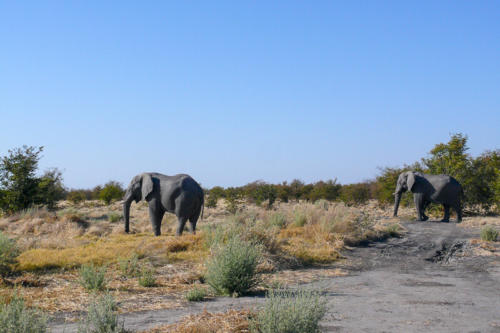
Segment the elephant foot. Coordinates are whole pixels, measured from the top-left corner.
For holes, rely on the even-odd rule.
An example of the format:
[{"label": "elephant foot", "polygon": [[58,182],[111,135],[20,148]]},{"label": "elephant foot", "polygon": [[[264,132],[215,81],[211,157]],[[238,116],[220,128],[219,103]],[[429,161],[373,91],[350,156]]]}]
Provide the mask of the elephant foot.
[{"label": "elephant foot", "polygon": [[448,223],[449,221],[449,219],[444,219],[444,218],[440,221],[443,222]]}]

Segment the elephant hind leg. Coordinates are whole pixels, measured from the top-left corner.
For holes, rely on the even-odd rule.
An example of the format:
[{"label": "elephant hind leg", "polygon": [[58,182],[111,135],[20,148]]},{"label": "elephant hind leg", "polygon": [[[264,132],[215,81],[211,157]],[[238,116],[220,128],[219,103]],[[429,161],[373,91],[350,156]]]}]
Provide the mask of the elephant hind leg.
[{"label": "elephant hind leg", "polygon": [[444,207],[444,216],[442,220],[440,221],[443,222],[449,222],[450,214],[450,206],[445,204],[443,205]]},{"label": "elephant hind leg", "polygon": [[178,236],[182,235],[185,225],[187,221],[187,218],[185,217],[178,217],[178,225],[176,233],[177,237]]},{"label": "elephant hind leg", "polygon": [[201,207],[195,211],[195,212],[189,219],[191,230],[192,233],[195,234],[196,234],[196,225],[200,215],[201,211]]},{"label": "elephant hind leg", "polygon": [[458,203],[454,205],[453,208],[455,211],[457,215],[457,223],[460,223],[462,220],[462,211],[460,203]]}]

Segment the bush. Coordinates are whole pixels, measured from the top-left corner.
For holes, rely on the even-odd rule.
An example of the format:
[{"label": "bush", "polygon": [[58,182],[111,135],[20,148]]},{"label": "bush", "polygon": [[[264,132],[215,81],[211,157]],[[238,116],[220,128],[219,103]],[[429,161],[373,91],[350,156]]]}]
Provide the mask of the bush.
[{"label": "bush", "polygon": [[12,266],[17,262],[16,258],[20,253],[19,249],[15,241],[9,238],[0,231],[0,277],[4,277],[12,272]]},{"label": "bush", "polygon": [[319,292],[301,289],[294,291],[279,289],[269,291],[266,297],[266,301],[262,309],[257,315],[250,327],[252,332],[269,333],[315,333],[320,331],[318,326],[319,322],[326,312],[326,300],[320,296]]},{"label": "bush", "polygon": [[104,185],[104,186],[101,191],[100,189],[99,195],[99,199],[103,201],[108,205],[113,201],[122,199],[123,195],[124,195],[124,191],[120,183],[115,181],[111,181]]},{"label": "bush", "polygon": [[214,195],[210,194],[208,197],[206,204],[206,207],[211,208],[215,208],[217,205],[218,199],[219,198]]},{"label": "bush", "polygon": [[257,265],[259,261],[260,251],[252,243],[242,240],[236,236],[231,239],[224,245],[216,251],[215,256],[208,261],[206,278],[207,282],[218,294],[225,295],[242,295],[248,292],[260,282],[259,278],[256,271]]},{"label": "bush", "polygon": [[481,239],[487,241],[496,241],[498,237],[499,233],[494,227],[490,226],[486,226],[481,230],[480,235]]},{"label": "bush", "polygon": [[122,323],[119,322],[117,312],[117,307],[112,295],[106,294],[95,300],[90,304],[88,313],[86,318],[81,321],[78,330],[79,333],[122,333],[126,332]]},{"label": "bush", "polygon": [[156,283],[155,272],[153,268],[143,268],[139,277],[138,280],[139,285],[140,285],[144,287],[152,287],[156,286]]},{"label": "bush", "polygon": [[346,185],[342,186],[341,190],[340,199],[348,205],[357,205],[366,203],[371,197],[370,189],[371,183],[359,183],[355,184]]},{"label": "bush", "polygon": [[82,190],[71,190],[67,195],[67,200],[75,204],[77,204],[81,202],[86,200],[86,195],[84,191]]},{"label": "bush", "polygon": [[135,277],[139,275],[140,273],[139,258],[137,254],[135,254],[128,258],[122,258],[118,260],[118,265],[121,272],[123,276],[130,277]]},{"label": "bush", "polygon": [[24,299],[15,294],[8,304],[5,303],[0,306],[0,332],[15,333],[42,333],[47,332],[47,319],[46,315],[39,311],[34,309],[29,309],[25,306]]},{"label": "bush", "polygon": [[108,216],[109,222],[114,223],[120,221],[123,217],[124,216],[118,213],[111,212]]},{"label": "bush", "polygon": [[104,290],[106,287],[106,281],[105,277],[106,269],[105,265],[100,268],[95,267],[92,263],[89,265],[82,265],[79,271],[79,283],[87,290],[93,291],[100,290]]},{"label": "bush", "polygon": [[207,294],[206,290],[202,288],[196,287],[187,292],[185,297],[188,301],[193,302],[199,301],[203,301]]}]

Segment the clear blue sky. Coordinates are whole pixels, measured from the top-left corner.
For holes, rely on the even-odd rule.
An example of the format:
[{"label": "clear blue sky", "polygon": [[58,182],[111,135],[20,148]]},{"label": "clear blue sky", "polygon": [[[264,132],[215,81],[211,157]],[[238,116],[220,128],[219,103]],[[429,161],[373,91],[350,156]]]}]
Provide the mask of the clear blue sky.
[{"label": "clear blue sky", "polygon": [[113,179],[127,184],[135,174],[145,171],[156,171],[167,174],[188,173],[205,186],[235,186],[259,179],[274,183],[298,178],[308,182],[336,177],[342,184],[360,181],[376,176],[379,166],[397,166],[419,160],[437,143],[447,141],[451,132],[467,133],[472,155],[500,147],[500,1],[130,1],[1,1],[0,9],[0,155],[6,154],[8,149],[24,145],[46,146],[40,168],[56,167],[63,170],[66,186],[89,188]]}]

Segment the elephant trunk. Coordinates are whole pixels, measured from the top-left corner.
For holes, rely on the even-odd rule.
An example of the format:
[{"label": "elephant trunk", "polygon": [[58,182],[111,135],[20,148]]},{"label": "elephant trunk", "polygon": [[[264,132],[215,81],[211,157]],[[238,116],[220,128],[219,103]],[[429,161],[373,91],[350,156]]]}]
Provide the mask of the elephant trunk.
[{"label": "elephant trunk", "polygon": [[397,192],[393,195],[395,195],[395,199],[394,212],[393,216],[396,217],[398,212],[398,209],[402,195],[402,194],[401,190],[400,192]]},{"label": "elephant trunk", "polygon": [[133,200],[133,198],[130,194],[129,196],[125,195],[123,206],[124,218],[124,225],[125,229],[124,229],[126,233],[129,233],[129,225],[130,211],[130,207]]}]

